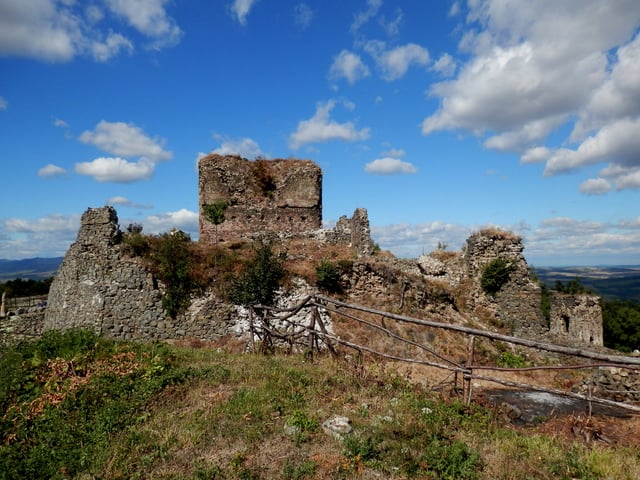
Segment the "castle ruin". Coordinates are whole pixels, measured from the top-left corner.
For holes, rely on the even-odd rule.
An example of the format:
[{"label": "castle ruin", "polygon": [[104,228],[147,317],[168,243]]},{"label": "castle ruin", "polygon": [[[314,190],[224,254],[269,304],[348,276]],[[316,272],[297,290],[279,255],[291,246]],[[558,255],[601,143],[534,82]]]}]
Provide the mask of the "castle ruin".
[{"label": "castle ruin", "polygon": [[[280,159],[251,161],[235,155],[227,156],[213,154],[201,158],[198,163],[199,183],[199,237],[201,242],[212,244],[218,240],[227,241],[236,241],[252,239],[271,234],[287,234],[304,233],[317,230],[322,228],[322,171],[315,163],[309,160]],[[228,205],[225,215],[225,221],[216,227],[204,215],[203,206],[217,201],[225,201]]]}]

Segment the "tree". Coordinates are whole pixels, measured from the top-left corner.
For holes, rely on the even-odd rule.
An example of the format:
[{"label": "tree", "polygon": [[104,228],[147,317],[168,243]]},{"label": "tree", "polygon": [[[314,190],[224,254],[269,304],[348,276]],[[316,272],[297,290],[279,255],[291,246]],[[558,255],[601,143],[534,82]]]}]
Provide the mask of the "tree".
[{"label": "tree", "polygon": [[211,204],[207,204],[203,205],[203,209],[206,219],[215,226],[215,243],[218,244],[218,225],[223,223],[226,220],[225,215],[226,210],[228,207],[228,203],[224,200],[217,200]]},{"label": "tree", "polygon": [[274,304],[276,292],[280,285],[280,281],[285,277],[286,273],[284,265],[285,255],[275,253],[270,245],[263,245],[256,250],[254,258],[246,263],[243,272],[233,280],[233,284],[230,293],[230,300],[236,304],[246,306],[259,304],[270,306]]}]

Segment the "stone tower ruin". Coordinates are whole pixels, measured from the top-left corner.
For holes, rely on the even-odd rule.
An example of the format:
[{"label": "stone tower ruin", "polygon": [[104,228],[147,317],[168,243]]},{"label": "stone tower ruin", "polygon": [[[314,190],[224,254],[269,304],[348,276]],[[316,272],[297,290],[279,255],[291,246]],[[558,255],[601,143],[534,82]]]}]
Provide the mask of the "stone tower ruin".
[{"label": "stone tower ruin", "polygon": [[213,154],[201,158],[198,165],[199,179],[199,237],[201,242],[212,243],[216,242],[216,226],[207,220],[203,212],[203,206],[222,200],[228,203],[224,222],[217,226],[217,239],[227,241],[234,241],[250,239],[270,234],[287,233],[295,234],[311,232],[322,228],[322,172],[319,166],[309,160],[279,159],[250,161],[239,156],[224,156]]}]

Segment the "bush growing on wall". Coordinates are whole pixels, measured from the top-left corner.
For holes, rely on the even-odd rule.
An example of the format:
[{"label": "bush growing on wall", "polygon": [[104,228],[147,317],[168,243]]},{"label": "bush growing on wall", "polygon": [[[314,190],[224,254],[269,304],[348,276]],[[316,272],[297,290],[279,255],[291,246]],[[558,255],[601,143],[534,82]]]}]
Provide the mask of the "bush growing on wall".
[{"label": "bush growing on wall", "polygon": [[155,238],[152,246],[151,257],[153,268],[158,277],[166,286],[162,301],[164,309],[170,317],[175,319],[179,313],[183,312],[190,305],[190,294],[196,285],[191,272],[191,254],[189,246],[191,240],[189,235],[181,231],[172,231]]},{"label": "bush growing on wall", "polygon": [[236,304],[248,306],[257,304],[266,305],[273,305],[276,292],[280,284],[286,273],[284,266],[284,254],[276,254],[270,245],[263,245],[256,250],[255,257],[246,263],[244,271],[232,281],[232,287],[230,295],[230,299]]},{"label": "bush growing on wall", "polygon": [[484,291],[489,294],[494,295],[506,284],[509,279],[510,274],[513,268],[509,261],[501,257],[499,257],[494,259],[484,267],[481,279],[481,286]]}]

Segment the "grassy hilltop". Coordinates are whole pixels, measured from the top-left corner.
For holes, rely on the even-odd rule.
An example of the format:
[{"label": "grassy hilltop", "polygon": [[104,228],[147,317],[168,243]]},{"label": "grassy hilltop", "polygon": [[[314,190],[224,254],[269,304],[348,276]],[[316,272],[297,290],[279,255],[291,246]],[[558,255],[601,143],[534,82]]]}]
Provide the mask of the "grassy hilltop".
[{"label": "grassy hilltop", "polygon": [[[308,479],[389,478],[467,479],[640,479],[640,456],[637,435],[638,420],[630,419],[613,430],[599,419],[582,417],[558,418],[527,428],[515,428],[501,410],[476,403],[466,407],[452,392],[434,392],[431,385],[410,383],[394,366],[367,359],[364,364],[324,357],[284,356],[234,353],[234,344],[210,346],[195,342],[188,345],[146,344],[113,342],[79,330],[65,333],[50,332],[38,341],[3,346],[0,357],[0,479],[26,478],[131,479]],[[323,432],[322,423],[334,414],[349,417],[353,431],[339,440]],[[573,433],[591,428],[591,438]]]}]

